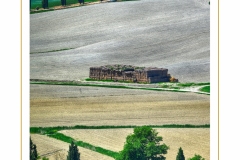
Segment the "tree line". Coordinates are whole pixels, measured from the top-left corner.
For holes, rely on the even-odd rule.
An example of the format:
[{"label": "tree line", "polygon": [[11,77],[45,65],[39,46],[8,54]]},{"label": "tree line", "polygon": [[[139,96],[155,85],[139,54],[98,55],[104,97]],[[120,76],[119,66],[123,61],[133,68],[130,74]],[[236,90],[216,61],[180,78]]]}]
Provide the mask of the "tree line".
[{"label": "tree line", "polygon": [[[138,127],[134,128],[134,133],[127,136],[125,144],[122,151],[120,151],[118,155],[115,159],[118,160],[166,160],[165,156],[170,148],[170,147],[165,144],[166,143],[161,144],[160,142],[164,139],[160,136],[158,136],[158,132],[154,129],[148,126],[141,126],[143,127]],[[69,146],[68,154],[66,158],[66,160],[80,160],[80,153],[76,144],[72,141],[70,145]],[[177,160],[206,160],[200,156],[196,154],[191,158],[185,159],[184,153],[182,148],[180,147],[177,154],[176,159]],[[38,155],[37,151],[37,147],[32,141],[30,136],[30,160],[36,160],[40,158]],[[42,160],[48,160],[48,158],[44,157],[43,156]]]},{"label": "tree line", "polygon": [[[48,9],[48,3],[49,5],[48,0],[42,0],[42,8],[47,9]],[[62,6],[66,6],[67,4],[67,0],[61,0],[61,4]],[[77,1],[81,4],[84,4],[84,0],[79,0]],[[31,8],[31,0],[30,1],[30,10]],[[100,0],[101,2],[104,0]]]}]

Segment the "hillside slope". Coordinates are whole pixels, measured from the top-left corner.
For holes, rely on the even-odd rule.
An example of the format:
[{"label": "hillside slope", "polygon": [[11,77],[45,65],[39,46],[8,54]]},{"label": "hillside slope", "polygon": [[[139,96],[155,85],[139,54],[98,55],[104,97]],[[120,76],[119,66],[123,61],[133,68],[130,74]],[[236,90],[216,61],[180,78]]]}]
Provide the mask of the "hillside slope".
[{"label": "hillside slope", "polygon": [[[129,64],[139,66],[152,67],[165,67],[169,69],[169,73],[180,80],[180,82],[210,82],[210,8],[206,0],[141,0],[137,1],[106,3],[42,13],[30,15],[30,53],[30,78],[57,79],[77,80],[88,77],[89,71],[89,67],[110,64]],[[47,52],[54,50],[64,50],[56,52]],[[46,52],[44,53],[35,53],[37,52]]]}]

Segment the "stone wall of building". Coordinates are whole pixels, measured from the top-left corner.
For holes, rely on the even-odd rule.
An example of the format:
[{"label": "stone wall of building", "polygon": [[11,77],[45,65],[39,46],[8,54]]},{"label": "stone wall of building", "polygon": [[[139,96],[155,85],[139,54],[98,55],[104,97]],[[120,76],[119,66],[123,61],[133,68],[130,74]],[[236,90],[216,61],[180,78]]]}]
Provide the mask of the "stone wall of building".
[{"label": "stone wall of building", "polygon": [[137,67],[129,65],[105,65],[107,66],[95,67],[90,67],[90,70],[89,77],[93,79],[100,80],[105,80],[124,81],[139,82],[152,83],[165,82],[169,82],[171,77],[168,73],[168,69],[162,68],[153,68]]}]

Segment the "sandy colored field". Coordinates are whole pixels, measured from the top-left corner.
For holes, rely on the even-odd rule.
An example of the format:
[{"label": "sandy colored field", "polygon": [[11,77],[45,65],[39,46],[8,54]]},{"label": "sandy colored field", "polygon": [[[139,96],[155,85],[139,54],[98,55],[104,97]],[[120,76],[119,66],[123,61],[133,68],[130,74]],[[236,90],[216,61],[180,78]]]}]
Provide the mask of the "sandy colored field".
[{"label": "sandy colored field", "polygon": [[118,89],[91,87],[62,86],[40,85],[31,85],[30,112],[30,126],[61,126],[84,125],[142,125],[181,124],[210,124],[210,111],[209,96],[200,94],[190,93],[166,92],[147,91],[141,90]]},{"label": "sandy colored field", "polygon": [[[163,143],[164,143],[171,147],[166,157],[169,160],[175,160],[178,152],[179,147],[182,147],[186,159],[194,156],[194,153],[199,154],[207,160],[211,159],[210,158],[210,129],[204,129],[200,128],[190,129],[186,128],[180,129],[166,129],[156,129],[159,133],[158,135],[163,137]],[[102,129],[94,130],[96,129],[82,130],[65,130],[60,132],[71,137],[77,140],[81,140],[87,142],[96,146],[99,146],[111,150],[115,151],[119,151],[123,149],[123,146],[125,142],[127,135],[133,133],[133,129]]]},{"label": "sandy colored field", "polygon": [[[69,144],[46,136],[45,135],[31,134],[31,138],[34,144],[36,144],[37,148],[37,150],[40,156],[49,158],[49,160],[66,160],[67,152],[69,149]],[[80,154],[81,160],[113,160],[113,158],[101,154],[81,147],[78,147]],[[56,159],[57,155],[58,157],[59,155],[63,158]]]}]

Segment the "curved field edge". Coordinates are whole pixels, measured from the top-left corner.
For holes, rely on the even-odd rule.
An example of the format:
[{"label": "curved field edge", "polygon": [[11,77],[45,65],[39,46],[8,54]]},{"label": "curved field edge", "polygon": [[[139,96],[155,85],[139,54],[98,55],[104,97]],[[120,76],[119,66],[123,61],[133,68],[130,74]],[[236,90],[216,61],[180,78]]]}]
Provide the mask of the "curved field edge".
[{"label": "curved field edge", "polygon": [[[97,87],[113,88],[130,89],[135,89],[146,90],[159,91],[163,91],[180,92],[191,92],[195,93],[202,94],[210,95],[210,93],[206,92],[201,92],[188,90],[180,89],[179,88],[175,89],[174,87],[170,88],[158,88],[142,87],[130,86],[120,85],[104,84],[98,84],[86,83],[79,81],[70,81],[60,80],[62,81],[56,80],[44,80],[34,79],[30,79],[30,84],[34,84],[51,85],[63,85],[76,86],[80,86]],[[129,84],[128,82],[127,84]]]},{"label": "curved field edge", "polygon": [[[64,142],[71,143],[73,140],[77,146],[85,148],[102,154],[113,158],[117,158],[115,157],[118,156],[119,153],[114,151],[90,144],[83,141],[77,141],[71,137],[65,135],[61,133],[58,133],[58,131],[63,130],[85,129],[107,129],[126,128],[134,128],[138,126],[83,126],[77,125],[75,126],[67,126],[47,127],[31,127],[30,129],[30,133],[33,134],[43,134],[55,139],[60,140]],[[200,125],[195,125],[187,124],[183,125],[171,124],[169,125],[158,125],[160,126],[154,125],[149,125],[150,127],[155,128],[210,128],[210,124]]]}]

